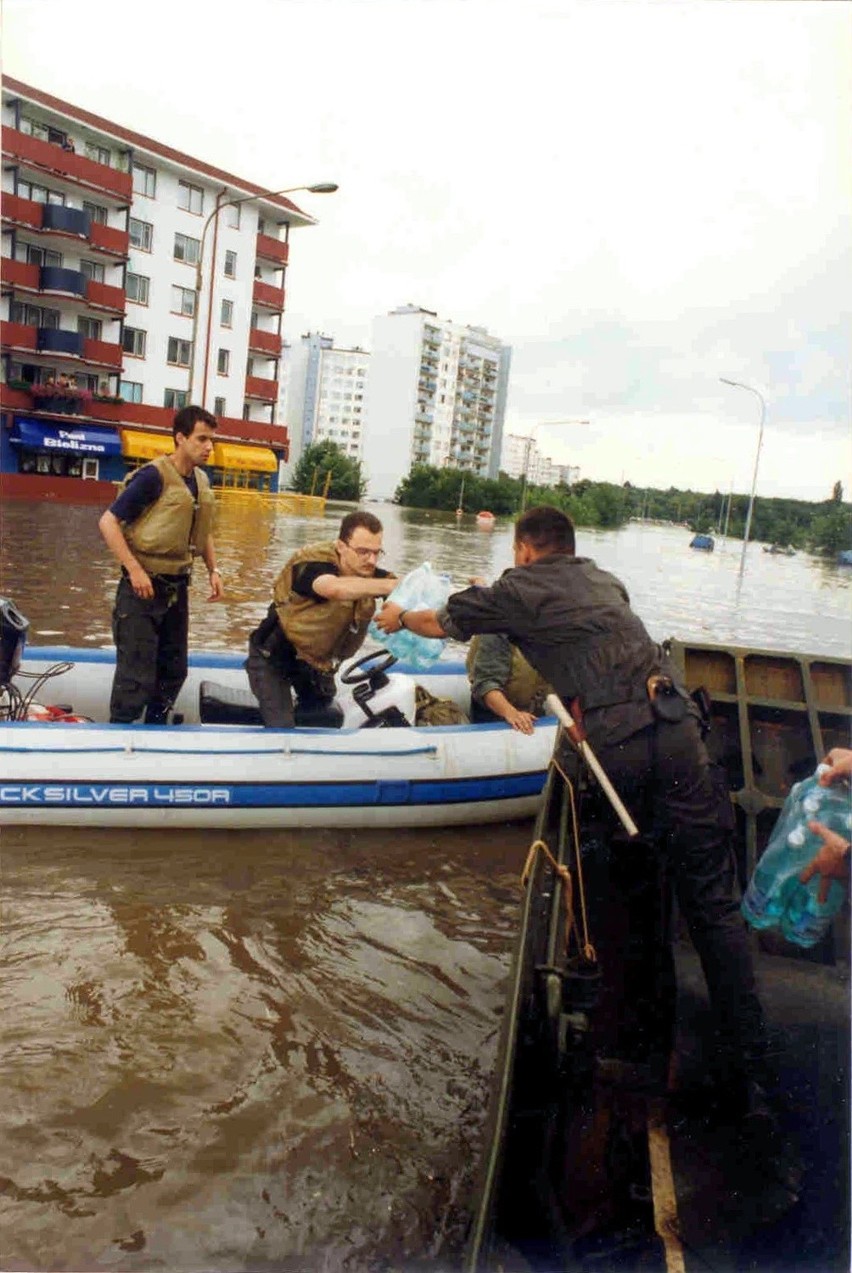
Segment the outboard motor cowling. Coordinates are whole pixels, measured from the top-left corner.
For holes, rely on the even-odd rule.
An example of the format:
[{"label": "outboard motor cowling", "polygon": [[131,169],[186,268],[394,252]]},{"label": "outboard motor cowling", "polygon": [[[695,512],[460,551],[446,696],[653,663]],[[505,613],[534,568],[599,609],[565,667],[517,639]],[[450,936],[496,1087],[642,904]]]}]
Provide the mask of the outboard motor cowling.
[{"label": "outboard motor cowling", "polygon": [[16,674],[19,668],[27,637],[29,625],[27,620],[10,600],[0,597],[0,686],[8,684]]}]

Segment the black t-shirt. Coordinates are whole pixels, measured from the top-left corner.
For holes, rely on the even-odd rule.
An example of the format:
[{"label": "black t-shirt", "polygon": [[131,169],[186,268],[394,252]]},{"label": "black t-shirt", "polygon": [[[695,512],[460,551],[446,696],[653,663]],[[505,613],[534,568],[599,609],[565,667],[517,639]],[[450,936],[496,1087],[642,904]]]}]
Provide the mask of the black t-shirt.
[{"label": "black t-shirt", "polygon": [[[314,593],[313,586],[316,579],[323,575],[340,575],[339,567],[335,562],[323,561],[308,561],[298,564],[293,568],[292,590],[300,596],[320,602],[328,600]],[[373,578],[387,578],[391,573],[377,566],[374,572]]]},{"label": "black t-shirt", "polygon": [[[110,507],[109,511],[122,523],[130,525],[134,522],[160,497],[163,487],[163,480],[157,467],[153,464],[146,464],[138,469]],[[194,500],[198,500],[198,487],[194,469],[189,476],[183,478]]]}]

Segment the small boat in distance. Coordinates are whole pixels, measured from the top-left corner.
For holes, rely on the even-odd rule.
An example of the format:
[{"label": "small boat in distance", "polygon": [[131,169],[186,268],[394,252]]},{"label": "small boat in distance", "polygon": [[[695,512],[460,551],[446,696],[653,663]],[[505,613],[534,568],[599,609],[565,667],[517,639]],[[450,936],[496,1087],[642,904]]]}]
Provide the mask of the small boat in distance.
[{"label": "small boat in distance", "polygon": [[465,475],[463,474],[458,500],[458,505],[455,512],[456,518],[458,519],[462,517],[464,513],[463,503],[465,483]]},{"label": "small boat in distance", "polygon": [[485,510],[478,513],[476,519],[477,525],[484,528],[492,528],[495,522],[495,516],[489,511]]},{"label": "small boat in distance", "polygon": [[714,549],[715,543],[712,536],[705,534],[696,534],[690,542],[689,547],[695,549],[712,552]]},{"label": "small boat in distance", "polygon": [[772,546],[763,546],[763,552],[773,555],[780,555],[790,557],[795,555],[795,549],[790,545],[785,546],[778,544],[772,544]]}]

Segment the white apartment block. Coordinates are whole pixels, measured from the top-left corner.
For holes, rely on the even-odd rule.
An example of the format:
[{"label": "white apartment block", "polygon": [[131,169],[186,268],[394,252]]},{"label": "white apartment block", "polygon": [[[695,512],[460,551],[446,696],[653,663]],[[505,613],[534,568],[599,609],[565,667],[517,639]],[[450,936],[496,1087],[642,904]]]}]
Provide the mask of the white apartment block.
[{"label": "white apartment block", "polygon": [[336,443],[349,458],[359,461],[362,457],[363,429],[366,416],[366,397],[370,355],[362,349],[336,347],[332,336],[319,333],[307,333],[301,337],[299,343],[286,350],[286,419],[290,441],[290,458],[288,468],[292,468],[307,446],[326,440]]},{"label": "white apartment block", "polygon": [[481,327],[465,326],[441,319],[433,312],[409,304],[373,320],[371,362],[367,398],[367,421],[362,454],[371,497],[392,498],[398,484],[414,464],[445,465],[486,477],[496,477],[499,470],[511,350]]},{"label": "white apartment block", "polygon": [[80,387],[122,396],[126,410],[118,423],[165,427],[155,409],[174,411],[191,399],[232,423],[244,420],[243,440],[286,451],[286,429],[277,412],[290,229],[316,223],[284,196],[270,196],[251,183],[8,77],[3,83],[3,345],[7,379],[38,383],[48,376],[73,372]]},{"label": "white apartment block", "polygon": [[501,469],[510,477],[519,479],[526,473],[527,480],[530,485],[547,486],[551,487],[561,484],[571,485],[580,479],[580,467],[557,464],[549,457],[542,454],[537,445],[534,437],[507,434],[504,439]]}]

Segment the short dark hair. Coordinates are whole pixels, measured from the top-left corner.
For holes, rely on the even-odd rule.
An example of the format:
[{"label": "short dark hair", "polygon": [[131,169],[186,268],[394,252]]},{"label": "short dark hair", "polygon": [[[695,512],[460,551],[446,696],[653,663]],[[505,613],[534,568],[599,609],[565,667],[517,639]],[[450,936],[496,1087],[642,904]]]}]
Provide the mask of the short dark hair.
[{"label": "short dark hair", "polygon": [[215,429],[218,423],[216,417],[202,407],[194,405],[188,405],[179,410],[174,417],[172,429],[173,437],[176,442],[178,432],[186,437],[190,437],[198,423],[204,423],[209,427]]},{"label": "short dark hair", "polygon": [[573,554],[575,550],[575,537],[574,526],[569,516],[553,506],[542,505],[531,508],[518,517],[515,527],[515,541],[520,542],[527,542],[539,552],[565,552]]},{"label": "short dark hair", "polygon": [[372,534],[382,533],[383,529],[381,521],[374,514],[359,510],[346,515],[342,520],[339,532],[339,539],[347,544],[356,529],[363,528]]}]

